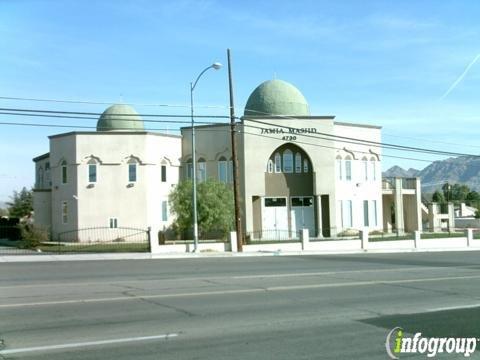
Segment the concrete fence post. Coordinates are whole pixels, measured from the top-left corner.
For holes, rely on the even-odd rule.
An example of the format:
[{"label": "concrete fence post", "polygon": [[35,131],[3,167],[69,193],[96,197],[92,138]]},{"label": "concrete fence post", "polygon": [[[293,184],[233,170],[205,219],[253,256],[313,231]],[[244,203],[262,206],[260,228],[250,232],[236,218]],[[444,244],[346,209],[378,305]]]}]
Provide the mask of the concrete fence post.
[{"label": "concrete fence post", "polygon": [[306,228],[302,229],[301,236],[302,246],[302,250],[307,250],[309,246],[309,229],[304,229]]},{"label": "concrete fence post", "polygon": [[419,248],[420,244],[421,236],[421,232],[417,230],[418,231],[414,231],[414,248],[417,249]]},{"label": "concrete fence post", "polygon": [[230,247],[231,247],[230,251],[235,253],[238,252],[237,241],[237,235],[236,231],[232,231],[229,233],[229,237]]},{"label": "concrete fence post", "polygon": [[472,246],[473,242],[473,229],[471,228],[467,228],[466,232],[467,234],[467,247],[468,247]]},{"label": "concrete fence post", "polygon": [[364,229],[360,231],[361,247],[363,250],[367,250],[368,249],[369,235],[368,229],[364,228],[366,229]]}]

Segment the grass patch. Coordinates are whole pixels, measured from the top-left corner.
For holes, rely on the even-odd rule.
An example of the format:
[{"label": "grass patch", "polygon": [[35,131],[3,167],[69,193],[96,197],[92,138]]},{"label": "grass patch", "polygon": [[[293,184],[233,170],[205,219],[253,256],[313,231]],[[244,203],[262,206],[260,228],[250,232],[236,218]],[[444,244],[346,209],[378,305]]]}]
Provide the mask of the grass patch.
[{"label": "grass patch", "polygon": [[421,239],[434,239],[445,238],[462,237],[466,237],[465,233],[461,232],[454,232],[450,233],[422,233],[421,235]]},{"label": "grass patch", "polygon": [[66,245],[62,244],[42,244],[36,247],[43,252],[64,253],[110,253],[133,252],[149,252],[150,248],[149,244],[145,242],[146,243],[116,243],[94,244],[70,244]]}]

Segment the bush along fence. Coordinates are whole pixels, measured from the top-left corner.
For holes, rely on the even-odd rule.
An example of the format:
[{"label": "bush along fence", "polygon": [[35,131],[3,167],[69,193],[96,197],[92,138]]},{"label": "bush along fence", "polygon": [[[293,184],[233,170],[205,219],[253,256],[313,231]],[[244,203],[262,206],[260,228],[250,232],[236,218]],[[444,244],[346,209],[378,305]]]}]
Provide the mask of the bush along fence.
[{"label": "bush along fence", "polygon": [[39,227],[25,224],[20,224],[12,227],[0,227],[0,255],[31,254],[64,254],[97,253],[140,252],[150,252],[150,229],[133,228],[123,227],[119,228],[97,227],[78,229],[59,233],[52,237],[48,231]]}]

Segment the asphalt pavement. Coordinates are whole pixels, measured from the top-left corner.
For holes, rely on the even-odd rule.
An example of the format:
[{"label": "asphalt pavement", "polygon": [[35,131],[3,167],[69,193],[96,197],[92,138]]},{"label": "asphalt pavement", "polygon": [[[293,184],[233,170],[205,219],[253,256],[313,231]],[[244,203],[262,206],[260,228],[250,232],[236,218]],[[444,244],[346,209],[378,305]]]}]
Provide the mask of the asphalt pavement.
[{"label": "asphalt pavement", "polygon": [[[400,325],[407,333],[421,332],[427,336],[480,336],[480,252],[438,252],[424,253],[220,258],[0,263],[0,337],[3,343],[0,359],[233,359],[387,359],[385,340],[391,329]],[[426,358],[426,355],[411,356],[407,358]],[[471,359],[480,356],[479,349]],[[444,358],[458,358],[446,354]]]}]

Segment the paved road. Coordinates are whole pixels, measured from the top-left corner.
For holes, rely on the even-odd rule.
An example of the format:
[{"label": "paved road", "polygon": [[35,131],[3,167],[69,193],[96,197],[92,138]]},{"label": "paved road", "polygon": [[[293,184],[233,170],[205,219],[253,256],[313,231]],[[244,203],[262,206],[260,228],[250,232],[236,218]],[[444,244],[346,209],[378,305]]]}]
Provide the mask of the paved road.
[{"label": "paved road", "polygon": [[480,336],[480,277],[480,252],[451,252],[446,253],[374,254],[286,257],[217,258],[162,260],[98,261],[0,264],[0,335],[5,345],[0,355],[8,359],[308,359],[386,359],[385,338],[390,329],[401,325],[409,334],[419,331],[430,336]]}]

